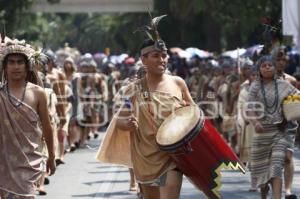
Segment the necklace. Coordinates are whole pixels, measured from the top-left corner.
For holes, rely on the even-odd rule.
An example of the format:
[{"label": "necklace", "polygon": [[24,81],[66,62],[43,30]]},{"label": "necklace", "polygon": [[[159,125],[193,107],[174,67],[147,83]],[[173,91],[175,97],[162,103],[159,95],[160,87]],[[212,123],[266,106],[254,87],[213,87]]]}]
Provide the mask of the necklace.
[{"label": "necklace", "polygon": [[25,96],[27,84],[27,81],[26,81],[24,89],[21,100],[17,101],[19,100],[15,99],[14,100],[18,102],[16,103],[14,103],[11,96],[8,85],[8,83],[6,84],[6,88],[9,100],[12,105],[17,108],[18,107],[23,103]]},{"label": "necklace", "polygon": [[267,99],[264,86],[263,82],[260,84],[262,84],[261,88],[263,97],[264,104],[266,108],[266,112],[272,115],[273,114],[276,112],[278,105],[278,100],[279,102],[278,97],[279,99],[278,90],[278,85],[276,79],[274,79],[274,83],[275,93],[275,98],[272,104],[271,102],[271,105],[269,105],[268,106]]}]

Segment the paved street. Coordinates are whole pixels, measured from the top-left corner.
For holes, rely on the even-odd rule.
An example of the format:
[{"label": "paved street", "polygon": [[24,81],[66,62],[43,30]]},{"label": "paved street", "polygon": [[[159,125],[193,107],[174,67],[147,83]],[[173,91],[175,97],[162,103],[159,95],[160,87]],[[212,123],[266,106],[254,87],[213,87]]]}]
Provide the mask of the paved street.
[{"label": "paved street", "polygon": [[[71,154],[66,154],[66,164],[59,166],[55,175],[50,178],[50,185],[46,185],[47,196],[39,196],[38,199],[81,199],[96,198],[100,199],[104,198],[119,199],[133,199],[137,198],[133,192],[129,192],[129,174],[126,168],[103,164],[100,163],[95,160],[95,156],[100,140],[92,140],[90,143],[89,148],[78,150]],[[222,176],[223,176],[222,181],[223,185],[221,189],[221,193],[225,199],[255,199],[259,198],[258,192],[249,192],[249,173],[244,174],[234,171],[223,171]],[[184,181],[180,198],[185,199],[205,199],[204,195],[199,191],[195,189],[185,178]],[[300,150],[296,149],[296,173],[294,181],[294,190],[298,197],[300,197]]]}]

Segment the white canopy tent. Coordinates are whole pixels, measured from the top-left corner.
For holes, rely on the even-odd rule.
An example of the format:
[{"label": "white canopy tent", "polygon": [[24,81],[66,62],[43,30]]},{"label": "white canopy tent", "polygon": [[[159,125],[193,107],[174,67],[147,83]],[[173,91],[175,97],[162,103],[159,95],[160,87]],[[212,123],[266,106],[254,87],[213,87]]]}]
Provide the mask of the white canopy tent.
[{"label": "white canopy tent", "polygon": [[227,51],[223,53],[222,52],[222,56],[227,57],[229,57],[233,59],[237,59],[242,56],[246,53],[246,49],[242,48],[238,48],[238,49]]},{"label": "white canopy tent", "polygon": [[283,34],[286,35],[293,36],[294,40],[294,43],[296,46],[297,51],[300,52],[300,1],[298,0],[282,0],[282,10],[283,30]]}]

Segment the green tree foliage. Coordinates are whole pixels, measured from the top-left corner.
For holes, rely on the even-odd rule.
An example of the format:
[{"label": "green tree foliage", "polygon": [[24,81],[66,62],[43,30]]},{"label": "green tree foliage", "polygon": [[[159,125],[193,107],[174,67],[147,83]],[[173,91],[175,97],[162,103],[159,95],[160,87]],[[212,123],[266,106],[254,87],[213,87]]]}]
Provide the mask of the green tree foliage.
[{"label": "green tree foliage", "polygon": [[[238,47],[243,47],[262,42],[262,34],[263,28],[261,24],[261,18],[267,16],[278,22],[281,16],[281,0],[255,0],[249,1],[229,0],[155,0],[154,10],[152,15],[156,16],[167,13],[168,17],[162,20],[159,26],[162,38],[166,41],[169,47],[176,46],[185,48],[192,46],[219,52],[223,49],[232,49]],[[142,40],[146,37],[141,33],[132,34],[136,28],[149,22],[149,17],[147,13],[136,13],[90,14],[34,14],[27,11],[31,5],[36,0],[0,0],[1,9],[0,14],[1,19],[6,22],[7,31],[9,36],[29,40],[39,45],[56,49],[68,42],[71,47],[76,46],[83,52],[95,52],[102,51],[106,47],[110,47],[113,52],[126,52],[132,54],[136,53]]]},{"label": "green tree foliage", "polygon": [[23,22],[14,31],[13,37],[21,38],[32,42],[39,46],[43,46],[43,48],[49,48],[56,49],[64,45],[64,43],[68,43],[71,47],[76,46],[83,52],[97,52],[102,51],[106,47],[110,47],[113,52],[126,52],[134,55],[138,50],[140,43],[144,39],[144,34],[133,34],[134,30],[138,27],[149,21],[148,15],[144,13],[114,14],[95,14],[91,15],[85,14],[41,14],[23,13]]},{"label": "green tree foliage", "polygon": [[0,22],[2,27],[4,23],[5,24],[7,33],[10,33],[17,28],[18,24],[22,23],[23,16],[22,16],[25,11],[36,1],[34,0],[0,0]]},{"label": "green tree foliage", "polygon": [[185,47],[192,46],[196,46],[204,49],[208,49],[214,51],[219,51],[223,48],[231,49],[238,47],[246,46],[262,42],[261,33],[262,35],[263,28],[261,24],[261,18],[268,16],[276,22],[280,21],[281,13],[281,0],[254,0],[250,1],[230,0],[183,0],[179,1],[173,0],[160,1],[155,1],[158,14],[169,13],[169,22],[163,27],[162,31],[166,35],[171,35],[166,33],[172,29],[172,35],[165,39],[173,45],[179,45]]}]

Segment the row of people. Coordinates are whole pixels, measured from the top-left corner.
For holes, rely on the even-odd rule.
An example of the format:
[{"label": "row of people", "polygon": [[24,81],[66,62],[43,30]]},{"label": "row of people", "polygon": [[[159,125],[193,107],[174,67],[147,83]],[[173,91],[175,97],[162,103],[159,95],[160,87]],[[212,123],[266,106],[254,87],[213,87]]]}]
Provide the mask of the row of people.
[{"label": "row of people", "polygon": [[[167,49],[163,41],[159,38],[144,41],[141,50],[141,70],[133,69],[132,76],[135,78],[127,80],[134,83],[122,88],[123,95],[119,99],[123,106],[119,112],[121,116],[116,122],[117,128],[132,132],[130,136],[134,144],[131,149],[133,171],[139,184],[144,198],[178,198],[182,180],[182,173],[168,155],[157,148],[154,137],[157,133],[157,129],[164,119],[161,115],[153,115],[155,107],[146,108],[150,114],[136,114],[129,111],[127,107],[149,98],[159,107],[164,105],[165,110],[170,110],[184,106],[198,103],[219,130],[224,137],[244,162],[249,162],[249,166],[252,176],[253,189],[261,187],[262,198],[266,198],[269,182],[273,187],[273,198],[280,198],[283,167],[285,174],[285,187],[286,197],[295,198],[291,191],[291,187],[293,179],[293,147],[295,135],[290,132],[286,132],[286,125],[282,124],[284,129],[278,128],[277,123],[281,123],[283,117],[280,105],[285,96],[299,91],[291,85],[297,80],[283,72],[287,60],[282,49],[278,48],[273,52],[272,56],[263,57],[254,64],[245,59],[239,67],[223,63],[222,68],[216,67],[200,67],[194,70],[194,75],[185,81],[179,77],[167,74],[168,58]],[[46,170],[35,169],[41,165],[47,166],[52,175],[55,170],[55,163],[64,163],[66,141],[71,151],[78,145],[83,147],[91,132],[97,137],[97,132],[102,125],[110,121],[118,98],[117,93],[121,86],[121,73],[114,66],[107,74],[99,73],[96,69],[96,64],[90,55],[86,55],[81,58],[77,68],[72,58],[66,58],[62,66],[57,66],[55,55],[48,52],[45,57],[42,52],[37,52],[22,42],[14,41],[1,46],[1,71],[3,75],[1,87],[1,111],[5,119],[0,123],[4,130],[1,136],[1,140],[5,141],[0,152],[2,162],[8,162],[4,165],[0,164],[0,169],[6,173],[0,180],[1,197],[32,197],[37,185],[32,182],[39,180],[45,182],[42,178],[38,177],[41,172],[45,174]],[[249,120],[243,117],[244,103],[258,101],[265,105],[265,118]],[[141,80],[135,82],[136,78],[146,81],[148,92],[141,100],[138,95],[128,96],[133,86],[141,86]],[[18,177],[10,178],[16,175],[14,168],[25,167],[27,171],[19,170]],[[43,146],[43,140],[46,144],[44,152],[35,146]],[[262,163],[256,159],[261,159],[262,155],[264,160],[271,160]],[[12,156],[7,156],[7,150],[12,151]],[[267,141],[268,145],[261,145],[262,140]],[[134,176],[130,186],[134,187]],[[254,116],[256,111],[250,111]],[[17,186],[21,181],[23,186]],[[34,175],[34,180],[29,180]],[[261,151],[268,151],[268,154]]]}]

